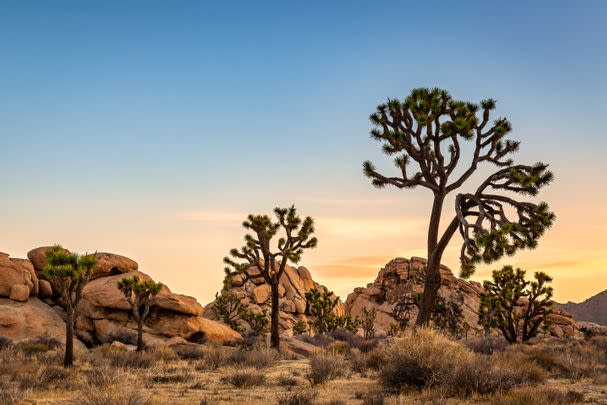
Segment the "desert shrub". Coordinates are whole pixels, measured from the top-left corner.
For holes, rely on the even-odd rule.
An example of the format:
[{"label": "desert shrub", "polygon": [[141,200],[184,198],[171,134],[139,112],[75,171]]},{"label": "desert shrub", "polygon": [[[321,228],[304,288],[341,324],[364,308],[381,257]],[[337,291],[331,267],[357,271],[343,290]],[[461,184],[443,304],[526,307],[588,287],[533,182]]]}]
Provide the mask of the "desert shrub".
[{"label": "desert shrub", "polygon": [[350,347],[356,348],[364,352],[367,352],[378,346],[379,339],[371,338],[367,339],[352,332],[343,328],[339,328],[335,330],[330,332],[329,336],[335,340],[340,341],[347,343]]},{"label": "desert shrub", "polygon": [[384,405],[385,403],[385,399],[384,394],[380,391],[372,391],[366,393],[362,395],[361,400],[362,398],[362,405]]},{"label": "desert shrub", "polygon": [[152,367],[156,363],[162,360],[171,360],[177,358],[176,354],[170,350],[165,350],[159,349],[151,351],[138,352],[127,350],[120,348],[114,348],[109,346],[101,347],[100,353],[113,367],[132,368],[138,368],[143,369]]},{"label": "desert shrub", "polygon": [[151,405],[155,404],[151,396],[145,394],[139,390],[125,387],[121,385],[116,386],[102,387],[87,386],[84,390],[80,391],[78,396],[71,401],[70,404],[77,405],[106,405],[110,404],[115,405]]},{"label": "desert shrub", "polygon": [[554,389],[529,387],[519,389],[497,395],[491,401],[491,405],[526,405],[530,404],[539,405],[568,405],[585,402],[583,394],[573,391],[564,392]]},{"label": "desert shrub", "polygon": [[362,353],[358,350],[353,350],[348,354],[347,358],[350,364],[350,369],[354,372],[360,373],[364,373],[368,369],[367,362],[367,353]]},{"label": "desert shrub", "polygon": [[288,392],[278,397],[278,405],[310,405],[314,404],[314,400],[315,396],[313,391],[301,391],[299,392]]},{"label": "desert shrub", "polygon": [[280,353],[272,349],[264,348],[260,349],[247,351],[241,350],[233,352],[228,359],[229,363],[247,366],[254,368],[266,368],[271,366],[281,359]]},{"label": "desert shrub", "polygon": [[307,343],[315,346],[324,348],[326,347],[335,341],[335,339],[328,335],[322,334],[318,334],[313,336],[309,335],[301,335],[297,336],[297,338]]},{"label": "desert shrub", "polygon": [[23,389],[13,385],[8,386],[2,386],[0,390],[0,404],[7,405],[16,405],[21,403],[31,394],[31,390],[27,389]]},{"label": "desert shrub", "polygon": [[348,354],[352,351],[352,347],[345,342],[340,341],[336,341],[332,343],[325,349],[327,352],[344,355]]},{"label": "desert shrub", "polygon": [[48,345],[44,343],[28,342],[21,342],[17,344],[18,349],[27,355],[33,355],[51,350],[51,349]]},{"label": "desert shrub", "polygon": [[0,349],[7,347],[9,347],[13,345],[13,340],[10,338],[6,336],[2,335],[0,335]]},{"label": "desert shrub", "polygon": [[185,360],[199,360],[204,358],[205,352],[202,346],[198,345],[186,345],[182,346],[178,346],[173,349],[179,358]]},{"label": "desert shrub", "polygon": [[298,380],[292,376],[286,375],[283,374],[278,377],[277,381],[278,385],[289,387],[292,387],[298,385]]},{"label": "desert shrub", "polygon": [[524,354],[529,359],[556,377],[564,377],[574,379],[578,379],[586,377],[591,377],[605,371],[605,365],[601,363],[601,358],[604,354],[595,346],[585,343],[574,342],[560,345],[555,344],[547,346],[540,345],[515,347],[512,351],[516,350]]},{"label": "desert shrub", "polygon": [[340,399],[331,399],[333,400],[326,401],[321,403],[320,405],[347,405],[346,402]]},{"label": "desert shrub", "polygon": [[194,367],[199,371],[210,370],[214,370],[220,368],[228,363],[233,351],[227,348],[219,346],[211,346],[202,351],[203,356],[199,363]]},{"label": "desert shrub", "polygon": [[477,354],[468,356],[461,359],[441,382],[439,387],[441,391],[450,396],[470,396],[474,394],[489,394],[509,390],[515,387],[532,384],[534,385],[545,381],[546,376],[544,371],[538,366],[521,356],[507,356],[496,355],[490,356]]},{"label": "desert shrub", "polygon": [[489,336],[487,337],[471,339],[467,339],[463,341],[464,345],[474,352],[488,355],[496,352],[500,352],[505,350],[510,345],[501,337],[495,337]]},{"label": "desert shrub", "polygon": [[47,366],[44,365],[38,369],[33,376],[25,373],[20,373],[19,385],[21,389],[29,389],[46,390],[57,387],[67,388],[73,390],[79,388],[79,382],[78,375],[74,375],[70,370],[64,367],[55,365]]},{"label": "desert shrub", "polygon": [[377,348],[366,353],[366,367],[375,370],[379,370],[384,363],[386,358],[386,354],[384,350]]},{"label": "desert shrub", "polygon": [[306,376],[312,385],[322,384],[330,380],[343,376],[346,369],[346,363],[343,356],[333,353],[316,353],[310,357],[309,361],[310,365],[310,370]]},{"label": "desert shrub", "polygon": [[91,385],[97,387],[102,387],[111,385],[116,384],[125,380],[124,372],[120,369],[112,368],[106,365],[104,366],[101,365],[94,367],[86,373],[85,377],[87,382]]},{"label": "desert shrub", "polygon": [[261,385],[265,384],[266,380],[266,376],[262,374],[257,370],[240,370],[228,375],[221,377],[221,381],[225,383],[229,383],[233,385],[238,388],[247,388]]},{"label": "desert shrub", "polygon": [[457,364],[471,354],[466,348],[443,335],[429,328],[418,328],[415,333],[398,340],[385,349],[385,360],[379,371],[380,380],[386,389],[399,392],[404,386],[425,387],[431,387],[440,383]]}]

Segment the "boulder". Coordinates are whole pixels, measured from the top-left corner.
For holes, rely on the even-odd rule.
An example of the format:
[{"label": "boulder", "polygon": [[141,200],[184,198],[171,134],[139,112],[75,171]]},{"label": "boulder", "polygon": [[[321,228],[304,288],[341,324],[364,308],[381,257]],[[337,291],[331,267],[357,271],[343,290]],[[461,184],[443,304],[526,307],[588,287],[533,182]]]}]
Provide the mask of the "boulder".
[{"label": "boulder", "polygon": [[28,269],[18,261],[16,262],[9,258],[9,255],[4,253],[0,253],[0,297],[9,297],[11,289],[14,285],[22,285],[28,287],[28,292],[34,288],[34,284],[32,280],[32,275]]},{"label": "boulder", "polygon": [[39,280],[39,294],[38,294],[40,298],[49,298],[53,296],[53,293],[51,285],[49,281],[42,279],[43,280]]},{"label": "boulder", "polygon": [[11,258],[11,261],[16,264],[23,269],[29,272],[33,286],[30,291],[30,295],[38,296],[39,292],[39,280],[37,276],[34,268],[31,262],[27,259]]},{"label": "boulder", "polygon": [[[0,335],[7,336],[16,341],[42,337],[47,337],[56,339],[64,344],[66,326],[64,321],[51,307],[35,297],[31,297],[27,302],[18,302],[4,298],[0,298]],[[75,338],[74,343],[76,349],[82,351],[87,350],[82,342]]]},{"label": "boulder", "polygon": [[271,294],[271,286],[268,284],[263,284],[259,286],[256,286],[252,291],[251,296],[256,304],[262,304],[266,302],[270,298]]},{"label": "boulder", "polygon": [[10,291],[9,298],[14,301],[25,302],[28,300],[30,294],[30,290],[28,286],[26,285],[20,285],[16,284],[11,287]]},{"label": "boulder", "polygon": [[95,256],[97,258],[98,262],[90,279],[94,279],[105,276],[133,272],[138,270],[138,264],[130,258],[116,254],[101,252],[103,253],[96,253]]}]

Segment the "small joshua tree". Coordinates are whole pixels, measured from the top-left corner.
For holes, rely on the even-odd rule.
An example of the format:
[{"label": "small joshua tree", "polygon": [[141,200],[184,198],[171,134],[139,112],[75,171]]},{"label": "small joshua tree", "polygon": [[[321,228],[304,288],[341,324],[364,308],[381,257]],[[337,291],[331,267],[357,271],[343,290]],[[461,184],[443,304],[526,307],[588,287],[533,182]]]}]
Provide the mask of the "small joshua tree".
[{"label": "small joshua tree", "polygon": [[[279,283],[288,262],[299,263],[304,250],[316,247],[318,242],[316,238],[311,236],[314,232],[314,221],[310,216],[302,220],[297,214],[295,206],[288,208],[278,208],[274,210],[277,220],[273,221],[266,215],[249,215],[243,225],[245,229],[252,231],[252,234],[245,234],[245,245],[239,250],[234,248],[230,252],[231,257],[224,258],[224,262],[228,265],[225,272],[228,277],[236,273],[243,273],[247,265],[252,265],[255,266],[265,281],[271,288],[271,346],[278,349],[280,342],[279,317]],[[285,235],[280,237],[275,248],[271,245],[271,239],[282,229]],[[246,260],[246,265],[236,262],[236,260]]]},{"label": "small joshua tree", "polygon": [[259,336],[266,332],[268,327],[269,321],[267,311],[263,310],[264,311],[255,313],[250,311],[244,311],[241,316],[244,321],[248,323],[248,324],[254,336]]},{"label": "small joshua tree", "polygon": [[58,288],[65,306],[67,316],[66,323],[66,337],[64,363],[64,367],[72,367],[74,355],[73,348],[75,313],[81,298],[84,287],[89,280],[97,262],[95,255],[90,255],[86,254],[82,256],[67,251],[59,245],[55,245],[46,251],[47,264],[44,269],[44,275],[48,279]]},{"label": "small joshua tree", "polygon": [[216,293],[214,302],[213,303],[213,308],[217,318],[237,332],[240,332],[242,328],[240,324],[243,319],[243,315],[246,314],[246,307],[238,297],[231,291],[227,288],[223,288],[221,293]]},{"label": "small joshua tree", "polygon": [[137,349],[139,352],[143,350],[143,324],[149,313],[152,300],[162,287],[162,283],[156,283],[152,280],[140,280],[138,276],[122,278],[117,284],[118,288],[124,295],[131,307],[133,315],[137,322],[138,326]]},{"label": "small joshua tree", "polygon": [[525,342],[538,334],[541,329],[547,329],[550,324],[548,317],[551,307],[555,304],[552,299],[553,288],[548,285],[553,279],[543,272],[535,272],[533,281],[525,281],[525,271],[518,268],[516,270],[511,266],[505,266],[501,269],[493,271],[493,281],[484,281],[485,290],[481,296],[479,323],[485,328],[498,328],[508,343]]},{"label": "small joshua tree", "polygon": [[325,289],[321,291],[321,290],[314,288],[305,293],[305,296],[307,303],[306,313],[312,316],[311,327],[312,325],[317,334],[323,334],[331,330],[334,316],[332,312],[339,300],[332,292]]},{"label": "small joshua tree", "polygon": [[[536,247],[539,239],[556,218],[545,203],[537,204],[513,197],[517,194],[535,196],[553,177],[546,164],[523,165],[514,163],[510,156],[518,150],[520,142],[506,139],[512,128],[507,118],[499,118],[491,123],[490,116],[496,105],[495,100],[487,99],[477,104],[454,100],[446,90],[418,88],[402,101],[394,99],[379,105],[370,118],[375,128],[371,131],[372,138],[383,143],[383,152],[395,157],[396,176],[381,174],[369,160],[363,163],[364,172],[376,187],[392,186],[407,190],[420,186],[429,190],[434,194],[427,236],[427,264],[424,289],[416,322],[417,326],[430,323],[441,282],[440,266],[443,253],[458,229],[463,239],[460,256],[462,276],[467,277],[473,273],[477,264],[494,262],[505,255],[512,255],[520,249]],[[444,203],[448,195],[461,189],[485,163],[495,165],[498,169],[480,182],[475,191],[456,194],[453,218],[441,228]],[[468,162],[462,158],[469,149],[472,153]],[[465,148],[466,141],[472,143],[472,149]]]},{"label": "small joshua tree", "polygon": [[304,321],[300,319],[295,322],[292,327],[293,335],[300,335],[304,334],[307,330],[308,328],[305,321]]},{"label": "small joshua tree", "polygon": [[362,313],[362,321],[361,321],[365,339],[372,339],[375,335],[375,328],[376,310],[374,306],[370,311],[364,306]]}]

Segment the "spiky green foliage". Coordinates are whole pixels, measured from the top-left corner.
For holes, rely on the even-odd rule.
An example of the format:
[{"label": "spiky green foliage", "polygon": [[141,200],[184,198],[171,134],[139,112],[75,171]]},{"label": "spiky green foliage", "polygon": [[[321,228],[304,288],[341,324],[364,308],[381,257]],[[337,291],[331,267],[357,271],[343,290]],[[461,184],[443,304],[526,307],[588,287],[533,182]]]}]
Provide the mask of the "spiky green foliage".
[{"label": "spiky green foliage", "polygon": [[63,248],[58,244],[45,251],[47,263],[43,271],[45,276],[52,284],[58,288],[67,313],[66,328],[66,347],[64,361],[64,366],[69,367],[73,365],[73,342],[75,315],[76,309],[81,299],[84,287],[89,280],[94,269],[97,264],[96,256],[87,254],[83,255],[72,253]]},{"label": "spiky green foliage", "polygon": [[432,319],[433,325],[439,330],[444,331],[456,337],[461,337],[465,331],[469,326],[464,320],[463,315],[462,306],[456,302],[448,301],[439,296],[436,301],[436,304],[433,312]]},{"label": "spiky green foliage", "polygon": [[269,319],[267,311],[263,310],[262,312],[258,312],[246,311],[242,312],[241,316],[244,321],[248,323],[251,331],[254,335],[258,336],[266,332],[268,328],[269,323]]},{"label": "spiky green foliage", "polygon": [[346,314],[344,315],[334,315],[329,317],[327,321],[327,328],[328,332],[331,332],[341,328],[349,331],[354,334],[358,333],[360,322],[358,319],[352,319],[351,315]]},{"label": "spiky green foliage", "polygon": [[[519,142],[507,138],[512,128],[507,118],[498,118],[491,122],[490,116],[496,105],[495,99],[482,100],[479,104],[454,100],[446,90],[438,89],[416,88],[402,101],[391,99],[380,105],[370,117],[373,128],[370,137],[382,143],[383,152],[393,157],[397,171],[395,176],[383,175],[369,160],[363,163],[364,174],[370,178],[374,186],[382,188],[388,185],[403,189],[421,186],[432,191],[434,198],[428,231],[428,271],[418,323],[428,323],[440,283],[439,267],[443,252],[454,234],[458,229],[464,239],[460,257],[463,277],[469,277],[480,262],[489,263],[524,248],[534,248],[545,230],[551,226],[556,218],[545,203],[537,204],[507,197],[503,193],[536,196],[542,187],[550,183],[553,177],[546,164],[515,165],[511,156],[519,149]],[[440,234],[440,222],[445,196],[461,188],[473,175],[481,165],[486,163],[492,164],[500,168],[479,185],[474,193],[458,194],[455,200],[455,216]],[[472,143],[472,157],[463,161],[464,143]]]},{"label": "spiky green foliage", "polygon": [[298,320],[293,324],[292,329],[293,335],[299,335],[303,334],[307,331],[308,327],[305,321],[301,320]]},{"label": "spiky green foliage", "polygon": [[376,308],[372,307],[369,311],[365,306],[362,311],[362,318],[361,323],[363,330],[365,339],[369,339],[375,337],[375,330]]},{"label": "spiky green foliage", "polygon": [[332,329],[336,328],[333,311],[339,301],[339,297],[335,296],[332,292],[326,289],[320,289],[314,288],[305,293],[305,296],[307,303],[306,313],[312,317],[310,324],[314,329],[317,334],[323,334],[328,332]]},{"label": "spiky green foliage", "polygon": [[[317,238],[312,236],[315,232],[313,219],[309,216],[302,219],[298,216],[295,206],[289,208],[276,208],[274,212],[277,220],[272,220],[268,215],[249,215],[247,220],[243,222],[243,227],[252,232],[245,235],[245,245],[239,250],[234,248],[230,252],[230,257],[225,257],[224,262],[228,265],[225,269],[226,277],[230,277],[236,274],[243,274],[248,277],[246,269],[253,265],[272,289],[271,340],[272,347],[278,348],[280,339],[279,332],[279,305],[278,288],[279,282],[288,262],[298,263],[306,249],[316,248],[318,242]],[[275,247],[272,243],[272,239],[282,230],[283,235],[278,238]]]},{"label": "spiky green foliage", "polygon": [[497,328],[509,343],[524,342],[537,335],[542,329],[546,330],[550,325],[548,315],[554,303],[552,299],[553,289],[549,284],[553,278],[542,272],[535,272],[533,281],[526,281],[525,276],[526,272],[519,268],[515,269],[511,266],[505,266],[501,269],[493,271],[493,281],[485,281],[479,309],[479,322],[485,329]]},{"label": "spiky green foliage", "polygon": [[213,303],[213,308],[215,312],[216,319],[221,321],[237,332],[242,332],[241,322],[243,319],[243,315],[247,311],[246,307],[238,297],[231,291],[227,288],[223,288],[221,292],[215,294],[215,300]]},{"label": "spiky green foliage", "polygon": [[117,282],[117,287],[123,294],[125,298],[131,307],[132,313],[138,325],[137,351],[142,351],[144,347],[143,342],[143,324],[149,313],[150,307],[153,299],[162,287],[162,283],[157,283],[152,280],[142,280],[137,276],[123,278]]}]

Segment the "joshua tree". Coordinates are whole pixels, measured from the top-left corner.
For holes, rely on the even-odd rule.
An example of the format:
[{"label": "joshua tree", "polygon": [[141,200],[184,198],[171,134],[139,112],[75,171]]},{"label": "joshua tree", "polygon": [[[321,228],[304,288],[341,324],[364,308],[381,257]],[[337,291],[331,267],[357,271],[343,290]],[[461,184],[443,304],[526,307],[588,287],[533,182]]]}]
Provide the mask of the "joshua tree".
[{"label": "joshua tree", "polygon": [[124,295],[131,307],[133,315],[138,323],[137,351],[143,351],[143,324],[149,313],[151,302],[155,295],[160,291],[162,284],[156,283],[152,280],[140,280],[138,276],[122,278],[117,284],[118,288]]},{"label": "joshua tree", "polygon": [[376,310],[373,306],[370,311],[364,306],[362,313],[362,325],[365,339],[369,339],[374,337],[375,333],[375,328]]},{"label": "joshua tree", "polygon": [[[383,152],[396,156],[394,160],[399,175],[389,176],[380,173],[370,161],[363,162],[364,174],[371,178],[373,185],[380,188],[389,185],[403,190],[420,186],[428,189],[434,194],[427,237],[427,263],[424,290],[416,325],[427,324],[431,318],[441,280],[439,269],[443,252],[458,229],[463,239],[460,258],[463,277],[469,277],[479,262],[491,263],[506,254],[511,255],[521,248],[534,248],[539,238],[556,218],[545,203],[524,202],[502,193],[510,192],[535,196],[553,177],[546,164],[515,165],[509,156],[518,150],[519,142],[505,139],[512,127],[507,118],[499,118],[490,124],[490,114],[497,103],[491,99],[481,101],[480,105],[453,100],[446,90],[420,88],[415,90],[403,101],[392,99],[380,105],[370,118],[375,127],[371,132],[372,138],[383,143]],[[455,215],[440,234],[440,221],[446,196],[461,188],[484,162],[498,166],[497,171],[487,177],[473,192],[457,194],[455,198]],[[461,144],[465,141],[472,141],[472,154],[463,166],[460,159],[466,150]]]},{"label": "joshua tree", "polygon": [[[279,326],[279,283],[288,262],[298,263],[305,249],[317,247],[317,239],[311,236],[314,232],[314,220],[309,216],[302,220],[297,214],[295,206],[288,208],[276,208],[274,211],[277,218],[276,223],[266,215],[249,215],[247,220],[243,222],[244,228],[252,231],[253,235],[245,234],[245,244],[240,250],[232,249],[229,254],[235,259],[227,257],[223,260],[228,266],[226,270],[227,276],[237,273],[243,273],[247,265],[255,266],[265,281],[271,288],[271,344],[272,348],[278,348],[280,343]],[[285,236],[279,237],[276,248],[271,245],[271,241],[282,227]],[[236,263],[236,260],[245,260],[247,264]]]},{"label": "joshua tree", "polygon": [[294,335],[300,335],[304,334],[307,330],[308,328],[306,322],[300,319],[301,320],[298,320],[293,324],[292,329]]},{"label": "joshua tree", "polygon": [[314,288],[305,293],[305,296],[307,303],[306,313],[312,316],[311,324],[318,334],[323,334],[329,331],[332,318],[334,317],[332,312],[339,300],[332,292],[325,289],[321,290]]},{"label": "joshua tree", "polygon": [[240,323],[243,319],[243,316],[246,312],[246,307],[238,297],[231,291],[227,288],[223,288],[221,293],[216,293],[214,302],[213,303],[213,308],[217,319],[221,321],[239,333],[241,329]]},{"label": "joshua tree", "polygon": [[518,268],[514,270],[512,266],[505,266],[500,270],[494,270],[493,275],[493,282],[485,281],[484,286],[485,290],[481,296],[481,302],[479,310],[479,322],[485,329],[492,328],[498,328],[509,343],[523,342],[527,341],[538,334],[542,328],[547,329],[550,324],[547,317],[554,302],[552,300],[553,288],[547,285],[553,279],[541,271],[534,274],[535,281],[525,281],[525,271]]},{"label": "joshua tree", "polygon": [[45,276],[58,288],[65,306],[67,316],[66,323],[66,337],[64,363],[65,368],[73,366],[73,346],[74,332],[75,312],[82,295],[83,288],[89,280],[93,270],[98,262],[95,256],[86,254],[82,256],[70,252],[64,249],[59,245],[55,245],[46,251],[47,264],[44,269]]}]

